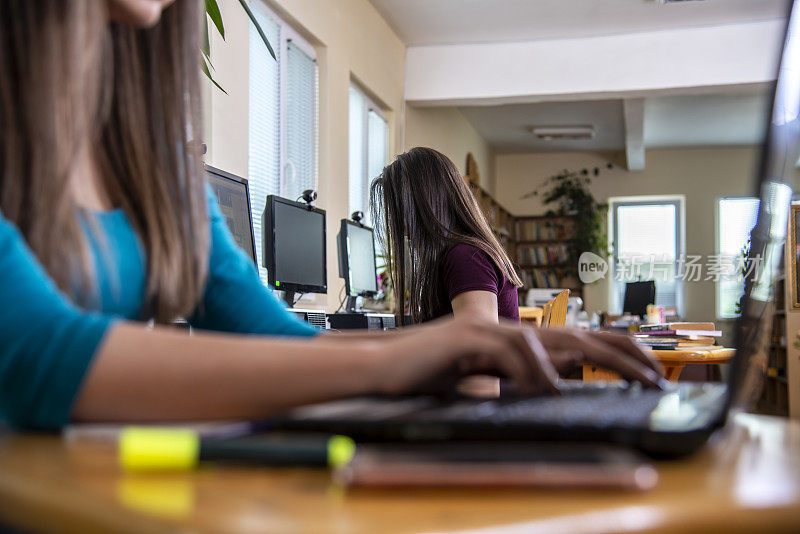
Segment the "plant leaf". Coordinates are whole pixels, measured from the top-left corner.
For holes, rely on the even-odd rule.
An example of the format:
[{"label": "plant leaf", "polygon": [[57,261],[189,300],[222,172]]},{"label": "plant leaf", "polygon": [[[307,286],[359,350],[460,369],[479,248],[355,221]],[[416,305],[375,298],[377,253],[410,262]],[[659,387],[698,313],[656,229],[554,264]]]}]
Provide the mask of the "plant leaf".
[{"label": "plant leaf", "polygon": [[205,4],[206,12],[216,27],[224,41],[225,38],[225,32],[221,14],[217,1],[218,0],[205,0]]},{"label": "plant leaf", "polygon": [[208,17],[203,17],[203,32],[202,39],[201,50],[206,57],[210,57],[210,44],[208,24]]},{"label": "plant leaf", "polygon": [[205,59],[205,63],[209,68],[210,66],[210,71],[215,71],[215,69],[212,62],[210,58],[205,52],[201,50],[201,57],[204,61]]},{"label": "plant leaf", "polygon": [[205,57],[201,57],[201,69],[203,72],[214,85],[224,93],[227,95],[227,93],[224,89],[213,77],[210,72],[206,63]]},{"label": "plant leaf", "polygon": [[245,0],[239,0],[241,5],[254,25],[264,43],[273,59],[278,60],[275,53],[267,38],[252,12],[247,4]]}]

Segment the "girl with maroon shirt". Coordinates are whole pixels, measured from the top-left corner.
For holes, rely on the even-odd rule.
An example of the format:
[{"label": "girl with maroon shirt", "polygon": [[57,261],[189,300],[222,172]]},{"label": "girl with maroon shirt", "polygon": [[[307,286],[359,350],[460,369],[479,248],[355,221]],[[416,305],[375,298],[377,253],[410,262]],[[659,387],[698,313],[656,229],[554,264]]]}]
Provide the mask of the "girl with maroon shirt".
[{"label": "girl with maroon shirt", "polygon": [[424,322],[446,315],[480,317],[495,323],[501,318],[519,322],[519,315],[517,290],[522,284],[509,258],[491,229],[476,200],[451,160],[439,152],[429,148],[417,147],[397,157],[374,182],[371,189],[372,207],[380,238],[387,250],[388,264],[398,310],[409,310],[414,322]]}]

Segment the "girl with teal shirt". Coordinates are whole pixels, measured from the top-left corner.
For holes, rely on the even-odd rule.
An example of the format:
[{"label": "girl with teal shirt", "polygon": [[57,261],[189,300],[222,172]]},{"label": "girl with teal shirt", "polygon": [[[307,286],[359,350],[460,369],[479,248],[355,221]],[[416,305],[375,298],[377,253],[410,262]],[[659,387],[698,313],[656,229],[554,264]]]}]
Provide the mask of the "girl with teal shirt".
[{"label": "girl with teal shirt", "polygon": [[[196,134],[201,131],[198,56],[201,2],[194,0],[5,0],[0,3],[0,211],[0,418],[18,427],[56,429],[71,421],[158,421],[259,418],[295,406],[354,395],[411,391],[423,384],[476,372],[491,372],[512,377],[523,391],[556,391],[558,377],[551,358],[584,353],[631,378],[653,383],[657,365],[625,339],[554,330],[540,331],[507,324],[491,325],[468,319],[446,319],[386,334],[322,334],[287,312],[260,282],[253,264],[235,244],[205,182]],[[185,316],[194,327],[192,335],[162,325]]]}]

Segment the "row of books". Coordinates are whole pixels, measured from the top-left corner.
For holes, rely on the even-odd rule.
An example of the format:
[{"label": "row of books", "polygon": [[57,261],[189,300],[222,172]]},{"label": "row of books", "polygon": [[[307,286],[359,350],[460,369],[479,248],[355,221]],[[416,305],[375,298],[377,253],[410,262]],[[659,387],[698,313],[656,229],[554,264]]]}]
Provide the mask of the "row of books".
[{"label": "row of books", "polygon": [[569,252],[568,245],[564,244],[556,245],[539,245],[517,246],[517,259],[520,264],[539,265],[543,265],[565,263],[569,260]]},{"label": "row of books", "polygon": [[550,221],[524,220],[516,222],[516,236],[518,241],[555,240],[571,238],[571,225],[567,224]]},{"label": "row of books", "polygon": [[523,270],[519,273],[525,288],[557,288],[561,287],[559,277],[555,271],[551,271],[539,269],[532,270]]},{"label": "row of books", "polygon": [[637,342],[653,349],[666,350],[703,348],[708,349],[713,348],[716,338],[722,336],[722,331],[716,330],[713,322],[674,322],[652,325],[641,325],[633,335]]}]

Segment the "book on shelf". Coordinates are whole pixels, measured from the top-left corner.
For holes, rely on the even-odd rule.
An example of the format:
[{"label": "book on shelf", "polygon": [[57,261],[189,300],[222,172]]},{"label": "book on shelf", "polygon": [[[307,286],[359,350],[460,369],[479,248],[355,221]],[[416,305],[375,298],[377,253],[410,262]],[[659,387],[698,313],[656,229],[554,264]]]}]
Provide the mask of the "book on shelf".
[{"label": "book on shelf", "polygon": [[558,275],[555,271],[550,271],[539,269],[524,269],[519,273],[525,288],[557,288],[561,287]]},{"label": "book on shelf", "polygon": [[520,264],[535,265],[562,264],[569,261],[569,249],[567,244],[556,244],[554,245],[518,245],[517,250],[517,259]]},{"label": "book on shelf", "polygon": [[516,236],[518,241],[532,241],[559,240],[568,239],[574,236],[574,223],[567,218],[562,222],[554,222],[554,220],[523,220],[516,221]]}]

